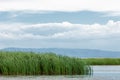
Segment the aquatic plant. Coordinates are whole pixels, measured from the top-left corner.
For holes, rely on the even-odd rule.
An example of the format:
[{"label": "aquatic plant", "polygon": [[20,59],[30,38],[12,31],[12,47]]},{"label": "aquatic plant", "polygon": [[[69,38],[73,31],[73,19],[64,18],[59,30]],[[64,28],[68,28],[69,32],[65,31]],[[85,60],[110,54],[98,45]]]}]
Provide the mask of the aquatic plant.
[{"label": "aquatic plant", "polygon": [[0,54],[0,74],[3,75],[87,75],[91,74],[92,69],[91,71],[90,65],[89,67],[83,60],[79,58],[75,58],[66,56],[57,55],[53,53],[42,53],[26,52],[7,52],[1,51]]},{"label": "aquatic plant", "polygon": [[120,58],[87,58],[85,59],[82,60],[88,63],[86,64],[93,65],[120,65]]}]

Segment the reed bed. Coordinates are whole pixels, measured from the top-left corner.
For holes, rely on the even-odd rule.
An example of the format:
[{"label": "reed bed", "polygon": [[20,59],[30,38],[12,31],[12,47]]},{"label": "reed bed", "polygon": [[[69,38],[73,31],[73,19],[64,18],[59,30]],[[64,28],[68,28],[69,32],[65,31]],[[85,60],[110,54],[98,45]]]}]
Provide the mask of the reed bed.
[{"label": "reed bed", "polygon": [[88,63],[86,64],[93,65],[120,65],[120,58],[87,58],[85,59],[82,60]]},{"label": "reed bed", "polygon": [[25,52],[0,52],[0,75],[90,75],[92,72],[92,68],[91,70],[90,66],[86,65],[84,61],[82,59],[78,58],[74,58],[65,56],[57,55],[53,53],[41,53]]}]

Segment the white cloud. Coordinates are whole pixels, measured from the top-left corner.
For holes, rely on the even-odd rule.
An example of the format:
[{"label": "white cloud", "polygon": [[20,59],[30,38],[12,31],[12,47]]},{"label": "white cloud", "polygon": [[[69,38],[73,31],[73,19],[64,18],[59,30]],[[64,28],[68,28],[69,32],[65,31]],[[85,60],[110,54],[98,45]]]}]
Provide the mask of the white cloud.
[{"label": "white cloud", "polygon": [[115,17],[113,16],[120,16],[120,11],[118,12],[107,12],[107,14],[102,17],[107,17],[111,16]]},{"label": "white cloud", "polygon": [[118,7],[120,7],[119,2],[120,4],[120,0],[0,0],[0,11],[7,11],[16,10],[14,11],[19,10],[27,10],[40,11],[38,10],[43,11],[79,11],[83,10],[98,11],[105,11],[105,12],[109,11],[116,12],[120,12],[120,8]]},{"label": "white cloud", "polygon": [[97,39],[103,39],[120,38],[120,21],[115,22],[111,20],[112,21],[107,21],[109,22],[103,25],[99,24],[86,25],[88,24],[85,25],[81,24],[73,24],[68,22],[58,23],[52,23],[36,24],[22,24],[18,23],[14,24],[5,24],[1,23],[0,26],[0,40],[5,40],[3,39],[10,40],[20,40],[29,39],[46,40],[52,40],[50,39],[55,40],[53,39],[58,40],[72,40],[70,39],[78,40],[82,40],[86,39],[87,40],[94,39],[92,40]]}]

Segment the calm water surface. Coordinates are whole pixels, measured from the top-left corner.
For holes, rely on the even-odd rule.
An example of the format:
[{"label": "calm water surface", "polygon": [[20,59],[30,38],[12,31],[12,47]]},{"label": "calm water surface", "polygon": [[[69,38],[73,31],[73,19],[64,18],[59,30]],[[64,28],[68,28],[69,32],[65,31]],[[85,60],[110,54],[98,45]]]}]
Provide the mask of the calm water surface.
[{"label": "calm water surface", "polygon": [[93,75],[91,76],[81,76],[77,75],[73,76],[0,76],[0,80],[120,80],[120,66],[91,66],[93,69]]}]

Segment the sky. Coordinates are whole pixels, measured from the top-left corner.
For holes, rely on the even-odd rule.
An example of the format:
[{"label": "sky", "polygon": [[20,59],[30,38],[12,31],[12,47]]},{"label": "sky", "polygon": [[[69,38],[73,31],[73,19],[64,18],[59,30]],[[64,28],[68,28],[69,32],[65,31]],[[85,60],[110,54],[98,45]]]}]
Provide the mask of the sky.
[{"label": "sky", "polygon": [[0,0],[0,48],[16,47],[23,48],[68,48],[89,49],[96,49],[105,50],[116,51],[120,51],[120,4],[119,6],[120,0]]}]

